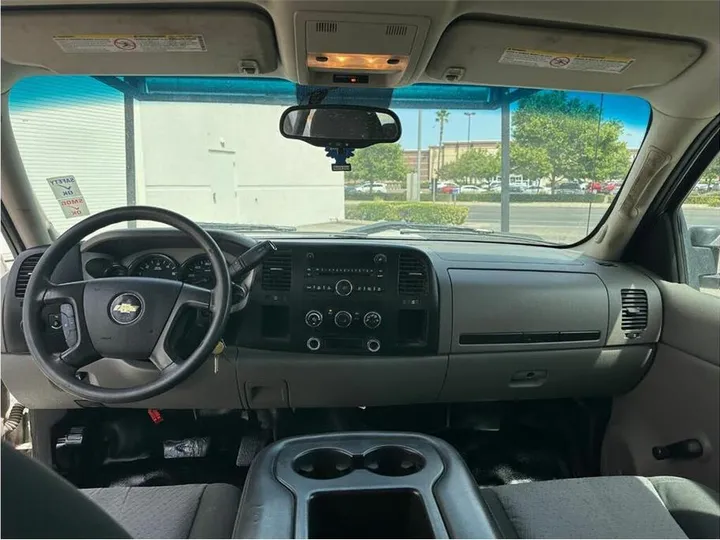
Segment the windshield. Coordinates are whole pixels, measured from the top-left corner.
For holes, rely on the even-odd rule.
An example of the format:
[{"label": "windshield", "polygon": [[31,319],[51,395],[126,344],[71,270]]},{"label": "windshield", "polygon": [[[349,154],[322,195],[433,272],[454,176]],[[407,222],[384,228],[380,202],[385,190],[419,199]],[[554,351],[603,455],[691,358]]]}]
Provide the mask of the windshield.
[{"label": "windshield", "polygon": [[[258,235],[351,235],[453,240],[569,244],[581,240],[598,224],[619,190],[646,133],[650,116],[649,104],[636,97],[559,91],[421,84],[394,90],[306,88],[275,79],[166,78],[44,76],[21,80],[10,93],[10,117],[19,151],[37,199],[56,231],[61,232],[91,213],[129,204],[155,205],[176,211],[208,227],[227,228]],[[277,126],[286,106],[307,102],[310,96],[325,103],[347,103],[385,106],[397,112],[403,126],[400,141],[354,151],[351,171],[334,172],[324,149],[282,137]]]}]

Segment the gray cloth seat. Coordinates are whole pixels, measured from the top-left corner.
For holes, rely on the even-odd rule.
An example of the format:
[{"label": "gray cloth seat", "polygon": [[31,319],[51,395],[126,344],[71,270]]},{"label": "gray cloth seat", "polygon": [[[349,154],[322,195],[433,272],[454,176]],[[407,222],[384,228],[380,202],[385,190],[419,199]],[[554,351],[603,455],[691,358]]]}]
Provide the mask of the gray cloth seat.
[{"label": "gray cloth seat", "polygon": [[481,493],[501,535],[506,538],[720,538],[720,500],[716,492],[689,480],[675,477],[661,477],[647,478],[628,476],[560,480],[509,485],[482,489]]},{"label": "gray cloth seat", "polygon": [[226,484],[213,484],[149,487],[120,487],[79,490],[46,466],[22,454],[3,442],[0,454],[2,461],[0,538],[230,538],[239,507],[241,491],[237,488]]},{"label": "gray cloth seat", "polygon": [[196,484],[188,485],[145,487],[118,487],[87,489],[81,491],[104,510],[134,538],[230,538],[238,511],[241,493],[239,489],[227,484]]}]

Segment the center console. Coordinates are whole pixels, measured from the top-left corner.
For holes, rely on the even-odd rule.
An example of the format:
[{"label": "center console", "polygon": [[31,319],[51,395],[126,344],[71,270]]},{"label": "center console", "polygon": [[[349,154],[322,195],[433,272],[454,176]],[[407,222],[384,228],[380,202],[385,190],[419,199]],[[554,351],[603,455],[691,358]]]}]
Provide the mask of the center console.
[{"label": "center console", "polygon": [[238,538],[495,538],[495,531],[475,482],[461,458],[450,445],[433,437],[408,433],[355,432],[300,437],[276,442],[256,457],[247,477],[233,537]]},{"label": "center console", "polygon": [[317,354],[398,355],[425,355],[437,352],[438,328],[438,298],[437,281],[428,257],[419,250],[387,246],[351,245],[345,246],[304,243],[277,242],[279,251],[265,261],[238,330],[237,344],[258,349],[291,351]]}]

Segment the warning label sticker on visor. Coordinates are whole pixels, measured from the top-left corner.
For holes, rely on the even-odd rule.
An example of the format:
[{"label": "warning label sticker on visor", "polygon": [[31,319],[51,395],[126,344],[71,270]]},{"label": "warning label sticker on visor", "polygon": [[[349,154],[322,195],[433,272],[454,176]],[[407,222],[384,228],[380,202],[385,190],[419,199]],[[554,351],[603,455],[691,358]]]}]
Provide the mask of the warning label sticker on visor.
[{"label": "warning label sticker on visor", "polygon": [[124,35],[89,34],[81,35],[54,36],[52,40],[66,53],[146,53],[187,52],[203,52],[207,50],[203,36],[198,34],[146,35]]},{"label": "warning label sticker on visor", "polygon": [[499,63],[536,67],[577,71],[612,73],[616,74],[621,73],[634,62],[635,58],[598,56],[581,54],[563,53],[514,48],[507,48],[499,59]]}]

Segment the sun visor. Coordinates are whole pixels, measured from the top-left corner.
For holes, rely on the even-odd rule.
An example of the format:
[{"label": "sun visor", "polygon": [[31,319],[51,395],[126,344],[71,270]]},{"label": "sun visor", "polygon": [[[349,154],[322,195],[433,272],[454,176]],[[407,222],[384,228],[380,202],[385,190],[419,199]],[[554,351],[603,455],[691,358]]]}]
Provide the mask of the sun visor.
[{"label": "sun visor", "polygon": [[204,75],[263,74],[275,71],[278,65],[278,56],[272,22],[268,17],[255,12],[224,9],[136,9],[2,10],[2,59],[10,63],[41,66],[61,74],[126,75]]},{"label": "sun visor", "polygon": [[451,24],[443,35],[426,70],[428,76],[436,80],[494,85],[613,92],[622,92],[633,88],[662,85],[676,77],[696,61],[702,55],[702,48],[696,43],[676,40],[640,37],[600,32],[538,27],[482,21],[462,20]]}]

